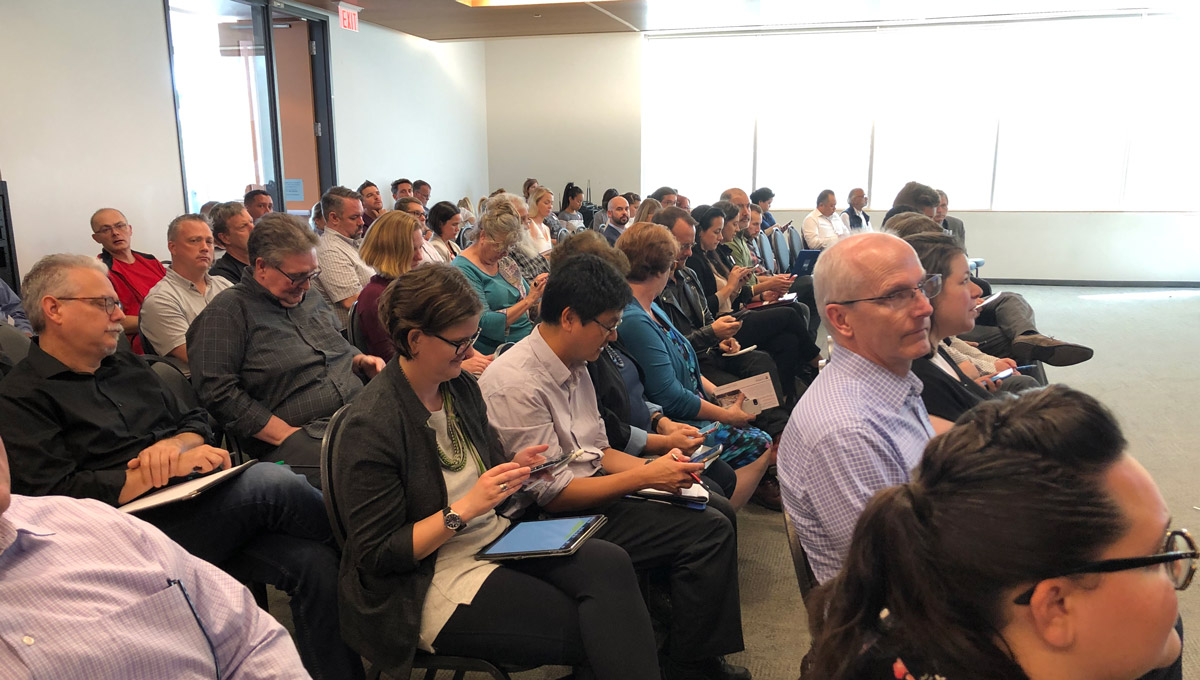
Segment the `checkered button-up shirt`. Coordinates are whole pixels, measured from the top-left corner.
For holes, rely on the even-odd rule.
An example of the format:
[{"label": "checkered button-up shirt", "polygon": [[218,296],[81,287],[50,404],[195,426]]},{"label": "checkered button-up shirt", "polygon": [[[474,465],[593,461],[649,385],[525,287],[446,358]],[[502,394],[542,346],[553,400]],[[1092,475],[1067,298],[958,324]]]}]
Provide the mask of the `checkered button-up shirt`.
[{"label": "checkered button-up shirt", "polygon": [[376,272],[362,261],[356,241],[327,228],[316,251],[321,271],[315,282],[317,288],[333,310],[343,328],[348,327],[349,309],[341,304],[342,300],[358,295]]},{"label": "checkered button-up shirt", "polygon": [[911,372],[902,378],[845,348],[835,344],[829,364],[798,403],[781,438],[778,453],[778,469],[786,512],[794,525],[818,581],[824,583],[837,575],[847,552],[857,519],[873,494],[882,488],[908,482],[933,432],[921,398],[922,382]]}]

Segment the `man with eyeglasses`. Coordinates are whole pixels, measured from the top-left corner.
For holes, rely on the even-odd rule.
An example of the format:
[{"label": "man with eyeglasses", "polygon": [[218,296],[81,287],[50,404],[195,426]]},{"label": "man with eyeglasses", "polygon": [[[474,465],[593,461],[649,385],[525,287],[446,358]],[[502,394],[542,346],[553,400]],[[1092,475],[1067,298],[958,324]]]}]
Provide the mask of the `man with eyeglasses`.
[{"label": "man with eyeglasses", "polygon": [[[216,447],[208,413],[200,408],[187,409],[139,357],[117,348],[123,312],[102,263],[83,255],[48,255],[33,266],[23,280],[22,293],[37,337],[28,354],[0,384],[0,435],[8,449],[14,493],[30,496],[67,496],[120,506],[165,485],[231,465],[228,452]],[[189,500],[148,509],[137,514],[192,554],[243,579],[269,583],[290,594],[300,653],[311,673],[320,677],[362,677],[361,661],[341,642],[335,593],[338,565],[321,497],[303,478],[280,465],[258,464]],[[137,640],[122,618],[155,610],[157,626],[149,632],[163,647],[161,657],[144,657],[145,664],[168,660],[178,645],[165,624],[192,618],[181,595],[164,595],[174,584],[162,578],[157,593],[108,620],[133,642]],[[11,638],[12,625],[20,621],[13,600],[5,596],[7,639],[22,641],[0,646],[0,668],[8,669],[3,649],[30,648],[29,653],[44,659],[73,654],[69,646],[98,640],[70,634],[31,617],[22,627],[21,637]],[[152,565],[145,564],[120,576],[95,571],[76,580],[73,592],[96,592],[103,586],[138,582],[140,569],[156,574]],[[12,556],[0,551],[0,566],[45,558],[42,550],[57,541],[76,540],[65,534],[36,540],[37,547]],[[207,598],[182,565],[176,576],[195,598]],[[154,665],[114,677],[178,676]],[[111,596],[88,614],[93,621],[127,590],[114,586]],[[207,649],[202,632],[195,629],[186,639]],[[157,532],[148,529],[140,545],[154,546]],[[63,612],[56,601],[46,609],[45,616]],[[109,656],[120,656],[130,649],[122,642]],[[210,630],[212,644],[225,636],[221,630]],[[112,552],[123,548],[116,542],[105,547]],[[31,589],[17,590],[33,597]]]},{"label": "man with eyeglasses", "polygon": [[132,227],[120,210],[104,208],[95,212],[91,218],[92,239],[103,248],[98,257],[108,269],[109,277],[125,312],[122,325],[135,353],[142,354],[141,342],[138,337],[140,308],[151,288],[165,276],[166,270],[153,255],[132,250]]},{"label": "man with eyeglasses", "polygon": [[417,198],[423,207],[427,208],[431,195],[431,185],[425,180],[418,179],[412,184],[413,197]]},{"label": "man with eyeglasses", "polygon": [[427,212],[418,199],[410,196],[399,199],[396,204],[396,209],[412,216],[420,223],[423,240],[421,248],[422,256],[422,262],[438,262],[442,261],[441,255],[435,249],[430,242],[432,232],[427,226]]},{"label": "man with eyeglasses", "polygon": [[942,290],[940,276],[927,276],[913,248],[891,234],[870,233],[851,236],[837,242],[818,259],[814,272],[816,300],[834,342],[828,365],[801,397],[779,442],[778,465],[785,509],[796,530],[818,582],[826,582],[838,573],[860,514],[876,490],[908,481],[933,431],[921,394],[924,385],[910,370],[913,360],[930,354],[930,299]]},{"label": "man with eyeglasses", "polygon": [[375,271],[363,262],[359,254],[359,236],[364,224],[363,195],[340,185],[329,189],[321,199],[326,228],[320,239],[317,254],[320,272],[315,281],[318,290],[335,313],[342,329],[348,327],[350,309],[357,300],[361,291],[369,282]]},{"label": "man with eyeglasses", "polygon": [[249,238],[249,255],[253,266],[246,269],[240,282],[213,300],[193,322],[186,337],[193,382],[202,402],[229,434],[237,437],[245,454],[265,460],[285,462],[306,475],[314,486],[321,486],[318,465],[321,439],[330,416],[359,392],[363,378],[371,378],[385,365],[381,358],[362,354],[339,333],[330,309],[320,295],[308,295],[311,281],[321,274],[317,258],[318,237],[299,217],[273,212],[260,220]]}]

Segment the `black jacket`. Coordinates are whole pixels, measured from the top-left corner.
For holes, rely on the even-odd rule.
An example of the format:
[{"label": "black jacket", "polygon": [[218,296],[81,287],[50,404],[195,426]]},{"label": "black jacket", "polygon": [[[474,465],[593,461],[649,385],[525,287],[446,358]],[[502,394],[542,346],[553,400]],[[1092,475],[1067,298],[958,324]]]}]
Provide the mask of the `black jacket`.
[{"label": "black jacket", "polygon": [[[687,260],[687,265],[696,275],[701,285],[709,310],[719,310],[719,302],[716,295],[717,287],[710,258],[719,260],[726,270],[730,270],[736,264],[728,247],[721,243],[711,254],[707,254],[700,250],[698,246],[694,249],[693,255]],[[753,294],[749,285],[743,285],[742,289],[731,301],[731,310],[736,311],[750,302]]]},{"label": "black jacket", "polygon": [[659,306],[663,308],[671,322],[689,341],[699,355],[718,346],[720,342],[712,328],[713,317],[706,303],[705,294],[696,273],[688,267],[681,267],[675,271],[664,290],[657,300]]}]

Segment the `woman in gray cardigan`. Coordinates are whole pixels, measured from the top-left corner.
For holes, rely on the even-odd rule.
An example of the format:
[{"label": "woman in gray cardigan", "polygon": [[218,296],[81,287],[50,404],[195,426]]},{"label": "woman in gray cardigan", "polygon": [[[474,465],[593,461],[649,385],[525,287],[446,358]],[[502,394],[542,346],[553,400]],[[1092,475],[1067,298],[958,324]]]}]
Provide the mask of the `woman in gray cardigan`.
[{"label": "woman in gray cardigan", "polygon": [[416,649],[516,664],[590,666],[597,678],[659,678],[654,637],[630,559],[619,546],[591,538],[573,556],[529,559],[500,564],[473,559],[476,552],[500,535],[511,523],[494,511],[526,483],[545,446],[523,449],[510,461],[487,422],[486,409],[474,378],[460,368],[478,334],[481,303],[463,274],[453,267],[436,263],[400,275],[381,296],[379,307],[382,321],[396,345],[396,357],[358,396],[346,412],[333,487],[347,535],[339,579],[339,597],[345,641],[372,663],[406,678]]}]

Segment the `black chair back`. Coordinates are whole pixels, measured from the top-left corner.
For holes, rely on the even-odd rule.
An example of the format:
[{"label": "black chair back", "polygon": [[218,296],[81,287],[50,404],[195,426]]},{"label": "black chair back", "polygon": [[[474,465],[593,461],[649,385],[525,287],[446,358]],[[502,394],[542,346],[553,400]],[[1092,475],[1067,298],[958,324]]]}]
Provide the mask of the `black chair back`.
[{"label": "black chair back", "polygon": [[358,311],[358,301],[355,301],[350,308],[347,329],[347,338],[350,343],[364,353],[368,352],[368,348],[367,341],[363,333],[361,326],[361,321]]},{"label": "black chair back", "polygon": [[0,352],[11,361],[14,366],[27,356],[32,340],[15,327],[5,321],[0,321]]},{"label": "black chair back", "polygon": [[335,476],[337,470],[336,453],[346,410],[351,406],[347,404],[337,410],[330,419],[322,440],[319,459],[321,483],[326,511],[333,535],[339,547],[343,547],[348,532],[338,510],[336,495]]}]

